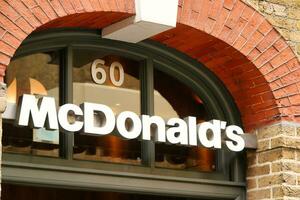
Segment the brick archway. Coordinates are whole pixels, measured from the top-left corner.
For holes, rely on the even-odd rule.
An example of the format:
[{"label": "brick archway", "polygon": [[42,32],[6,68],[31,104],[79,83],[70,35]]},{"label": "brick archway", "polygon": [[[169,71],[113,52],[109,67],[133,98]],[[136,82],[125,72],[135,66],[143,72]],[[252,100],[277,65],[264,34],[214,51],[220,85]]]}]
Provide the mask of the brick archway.
[{"label": "brick archway", "polygon": [[[178,24],[176,28],[158,35],[152,38],[181,51],[200,61],[210,68],[227,86],[241,110],[243,121],[247,130],[257,127],[275,120],[299,121],[298,116],[300,112],[300,96],[298,88],[299,82],[296,78],[300,76],[300,64],[295,55],[285,41],[263,16],[240,0],[211,1],[189,0],[180,0],[178,10]],[[5,76],[5,69],[14,53],[23,40],[34,30],[55,27],[70,27],[101,28],[130,16],[134,14],[134,0],[114,0],[78,0],[74,1],[68,0],[63,1],[57,0],[48,1],[44,0],[22,0],[8,1],[0,0],[0,76]]]},{"label": "brick archway", "polygon": [[216,73],[226,85],[235,99],[241,111],[244,124],[248,130],[276,120],[289,120],[298,121],[297,116],[299,112],[299,95],[297,76],[299,76],[299,62],[295,55],[284,39],[280,35],[264,17],[252,8],[241,1],[190,1],[184,0],[179,2],[178,17],[177,22],[182,25],[174,30],[161,34],[153,38],[170,46],[178,49],[184,52],[203,63]]}]

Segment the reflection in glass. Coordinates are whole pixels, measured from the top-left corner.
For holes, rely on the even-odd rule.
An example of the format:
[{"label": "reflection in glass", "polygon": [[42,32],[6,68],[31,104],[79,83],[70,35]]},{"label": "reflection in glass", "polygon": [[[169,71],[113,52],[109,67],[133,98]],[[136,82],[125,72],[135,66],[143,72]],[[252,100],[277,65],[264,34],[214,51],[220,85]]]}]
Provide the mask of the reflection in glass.
[{"label": "reflection in glass", "polygon": [[[74,50],[73,71],[73,103],[78,105],[84,102],[97,103],[106,105],[110,107],[116,115],[122,111],[131,111],[137,114],[140,114],[140,91],[139,68],[139,63],[119,56],[112,55],[108,55],[101,51],[85,50]],[[141,143],[137,140],[124,140],[111,134],[106,136],[92,136],[75,133],[74,159],[93,160],[132,164],[140,164],[141,152]],[[91,69],[93,63],[96,59],[100,59],[103,64],[97,65],[97,69],[102,68],[101,73],[96,74],[98,79],[105,77],[105,81],[101,84],[97,84],[93,79]],[[111,65],[115,62],[120,63],[124,71],[124,81],[122,85],[116,86],[112,81],[112,79],[119,81],[122,74],[119,69],[112,70]],[[111,76],[111,71],[113,72]]]},{"label": "reflection in glass", "polygon": [[[56,104],[58,107],[59,97],[59,62],[60,60],[58,52],[48,52],[46,53],[39,53],[26,56],[13,60],[8,67],[6,72],[7,96],[8,105],[18,103],[19,97],[23,94],[32,94],[37,96],[53,96],[56,100]],[[43,129],[33,129],[26,127],[16,127],[13,123],[15,122],[8,120],[4,120],[3,129],[3,152],[21,153],[57,157],[58,155],[59,131],[50,131]]]},{"label": "reflection in glass", "polygon": [[[197,124],[210,119],[200,98],[188,87],[174,78],[158,70],[154,70],[154,87],[155,91],[154,98],[154,103],[155,115],[161,116],[166,120],[173,117],[186,118],[184,117],[193,116],[197,118]],[[156,167],[175,169],[181,169],[203,171],[213,171],[215,168],[215,151],[201,147],[191,147],[174,145],[164,144],[156,144],[155,149],[155,162]]]}]

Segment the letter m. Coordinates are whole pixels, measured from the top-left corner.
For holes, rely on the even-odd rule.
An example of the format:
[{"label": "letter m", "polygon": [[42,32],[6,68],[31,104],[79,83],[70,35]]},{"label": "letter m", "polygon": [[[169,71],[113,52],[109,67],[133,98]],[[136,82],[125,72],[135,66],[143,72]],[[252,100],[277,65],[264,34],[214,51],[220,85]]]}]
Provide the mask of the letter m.
[{"label": "letter m", "polygon": [[51,97],[43,97],[37,100],[35,96],[34,95],[30,95],[24,94],[20,99],[18,107],[16,121],[18,126],[28,126],[28,125],[33,128],[40,128],[44,127],[51,130],[58,129],[57,111],[56,110],[55,99]]}]

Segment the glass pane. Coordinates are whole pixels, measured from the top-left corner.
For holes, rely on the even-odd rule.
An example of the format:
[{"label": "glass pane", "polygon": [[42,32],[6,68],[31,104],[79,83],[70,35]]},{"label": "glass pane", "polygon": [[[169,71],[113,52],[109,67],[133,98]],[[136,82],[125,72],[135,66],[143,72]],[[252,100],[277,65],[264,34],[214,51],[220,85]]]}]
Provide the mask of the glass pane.
[{"label": "glass pane", "polygon": [[[50,96],[55,98],[57,107],[59,104],[59,65],[60,57],[59,52],[55,51],[53,52],[39,53],[15,59],[8,66],[6,74],[6,82],[8,87],[7,92],[7,98],[8,104],[17,104],[19,97],[23,94],[32,94],[38,96]],[[40,129],[32,129],[28,127],[18,127],[14,126],[14,121],[10,120],[4,120],[3,129],[3,151],[6,152],[30,154],[36,155],[57,157],[58,155],[59,131],[49,131],[42,128]]]},{"label": "glass pane", "polygon": [[[154,72],[154,103],[155,115],[163,117],[166,120],[173,117],[182,119],[189,116],[196,117],[198,123],[208,120],[208,115],[200,98],[188,87],[176,79],[163,72],[155,69]],[[202,171],[215,171],[215,151],[213,150],[201,147],[192,147],[173,145],[162,143],[156,143],[155,150],[156,151],[155,158],[155,163],[156,167],[175,169],[180,169]]]},{"label": "glass pane", "polygon": [[[73,102],[78,105],[84,102],[103,104],[109,106],[113,111],[115,115],[119,114],[122,111],[131,111],[139,115],[140,113],[140,91],[139,68],[139,63],[135,61],[127,59],[117,55],[112,55],[101,51],[87,50],[78,50],[73,51],[74,58],[73,61]],[[111,134],[103,136],[86,135],[79,133],[75,133],[74,159],[77,159],[102,161],[131,164],[140,164],[141,152],[141,143],[137,140],[124,140]]]}]

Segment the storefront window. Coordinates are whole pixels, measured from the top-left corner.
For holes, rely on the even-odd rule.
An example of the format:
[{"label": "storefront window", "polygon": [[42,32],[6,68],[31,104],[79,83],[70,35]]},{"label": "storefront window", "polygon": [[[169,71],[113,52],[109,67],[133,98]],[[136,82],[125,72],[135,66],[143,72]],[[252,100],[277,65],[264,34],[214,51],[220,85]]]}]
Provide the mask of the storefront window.
[{"label": "storefront window", "polygon": [[[6,70],[5,81],[7,85],[7,107],[3,115],[3,135],[2,139],[3,163],[3,186],[2,195],[3,199],[131,199],[162,199],[179,200],[196,198],[201,199],[235,199],[244,197],[244,167],[243,154],[232,151],[225,144],[226,128],[211,128],[214,124],[206,121],[214,119],[219,122],[225,122],[229,125],[241,126],[240,115],[231,95],[219,79],[202,64],[175,50],[152,41],[144,41],[134,44],[102,39],[99,30],[77,30],[71,29],[36,32],[29,36],[18,49]],[[20,97],[24,94],[23,99],[30,98],[31,107],[21,104]],[[51,99],[52,105],[38,103],[38,100]],[[51,126],[52,130],[37,127],[49,127],[52,122],[57,126]],[[216,138],[217,145],[207,144]],[[183,121],[187,116],[194,121]],[[103,128],[109,120],[109,128]],[[26,113],[21,115],[23,107]],[[223,192],[215,193],[216,189]],[[174,123],[169,123],[172,117]],[[40,119],[38,124],[34,119]],[[35,127],[31,126],[32,121]]]},{"label": "storefront window", "polygon": [[[189,116],[196,117],[197,123],[200,123],[209,120],[209,116],[205,109],[204,105],[201,99],[188,87],[176,79],[165,73],[154,68],[154,105],[155,115],[161,116],[166,120],[175,117],[183,119]],[[161,144],[155,144],[155,163],[156,167],[164,168],[203,171],[210,172],[215,170],[215,151],[202,147],[191,147],[175,145]]]},{"label": "storefront window", "polygon": [[[60,55],[58,51],[52,51],[50,52],[38,53],[18,58],[13,60],[8,67],[5,78],[8,89],[7,90],[7,96],[8,106],[18,104],[19,98],[22,94],[32,94],[38,97],[41,96],[50,96],[55,98],[57,107],[59,104],[59,83]],[[58,130],[50,131],[43,128],[39,129],[34,129],[26,127],[16,127],[13,120],[5,119],[3,126],[3,152],[30,154],[36,155],[58,157],[59,134]]]},{"label": "storefront window", "polygon": [[[139,115],[141,114],[142,95],[141,88],[141,67],[144,63],[105,51],[80,48],[73,48],[72,53],[72,78],[64,81],[72,81],[72,94],[73,103],[79,105],[85,102],[108,105],[116,115],[123,111],[131,111]],[[38,53],[18,58],[12,61],[7,71],[6,82],[8,86],[8,104],[16,104],[21,94],[33,94],[37,96],[51,96],[55,98],[57,107],[59,103],[59,95],[62,90],[59,79],[60,70],[69,66],[60,67],[62,51]],[[166,121],[172,117],[183,118],[193,116],[197,118],[197,124],[210,119],[203,102],[189,87],[166,73],[154,68],[153,73],[154,87],[152,100],[154,109],[154,115],[160,116]],[[106,136],[86,135],[81,132],[75,132],[74,136],[73,159],[99,161],[140,165],[142,161],[142,144],[138,139],[130,140],[125,140],[119,137],[114,132]],[[5,120],[3,146],[4,152],[24,153],[36,155],[59,156],[59,130],[50,131],[45,129],[32,129],[25,127],[18,127],[13,124],[13,120]],[[191,147],[156,143],[155,148],[155,164],[157,168],[180,169],[210,172],[215,170],[216,162],[215,151],[200,147]],[[95,116],[94,124],[100,123]]]},{"label": "storefront window", "polygon": [[[72,98],[74,104],[79,105],[85,102],[108,105],[116,115],[123,111],[131,111],[139,115],[141,114],[141,69],[142,63],[119,55],[105,51],[80,48],[74,48],[72,52],[72,78],[68,81],[72,80]],[[16,104],[21,94],[33,94],[37,96],[53,96],[56,100],[56,105],[59,105],[59,94],[62,86],[59,87],[59,76],[62,51],[53,51],[55,52],[39,53],[21,57],[13,60],[8,68],[6,79],[8,86],[8,104]],[[204,104],[197,94],[180,81],[164,72],[154,68],[152,78],[154,82],[153,99],[154,115],[160,116],[166,121],[173,117],[184,118],[193,115],[199,123],[210,119]],[[74,136],[73,159],[99,161],[140,165],[142,161],[142,144],[138,139],[130,140],[120,139],[115,132],[105,136],[86,135],[81,132],[75,132]],[[59,130],[50,131],[45,129],[32,129],[13,125],[13,120],[5,120],[3,146],[4,152],[24,153],[36,155],[59,156]],[[210,172],[215,170],[216,162],[216,151],[201,147],[191,147],[156,143],[155,148],[155,164],[157,168],[180,169]],[[94,124],[100,123],[95,116]]]},{"label": "storefront window", "polygon": [[[109,106],[117,116],[121,111],[131,111],[139,115],[140,113],[140,93],[139,62],[134,61],[117,55],[113,55],[105,52],[85,49],[75,49],[73,52],[73,102],[78,105],[84,102],[103,104]],[[93,160],[121,163],[134,164],[141,164],[141,143],[137,140],[125,140],[111,134],[106,136],[91,136],[78,133],[75,136],[74,159]]]},{"label": "storefront window", "polygon": [[[8,108],[3,115],[3,153],[18,153],[36,156],[45,156],[58,157],[55,162],[60,163],[64,162],[71,166],[83,164],[88,169],[101,168],[145,174],[186,177],[191,178],[204,178],[211,177],[217,180],[230,180],[230,163],[223,148],[219,149],[206,148],[189,143],[178,145],[168,140],[154,143],[156,131],[152,129],[154,123],[146,126],[143,120],[147,117],[158,116],[163,127],[161,133],[167,134],[171,127],[167,122],[170,118],[184,119],[189,116],[195,117],[195,127],[200,123],[214,119],[228,121],[228,124],[239,124],[239,117],[237,109],[233,101],[227,102],[231,97],[229,93],[210,71],[198,63],[186,59],[184,55],[173,53],[164,47],[149,43],[131,44],[101,39],[98,32],[94,32],[76,35],[76,30],[70,33],[55,34],[46,42],[44,34],[39,35],[22,45],[8,67],[6,73]],[[62,128],[60,118],[57,122],[61,126],[55,130],[49,130],[15,126],[16,119],[7,114],[15,109],[21,94],[32,94],[38,98],[43,96],[54,97],[57,110],[69,103],[76,107],[84,103],[104,104],[113,111],[116,120],[119,114],[129,110],[135,115],[141,125],[138,135],[132,139],[125,139],[121,137],[115,122],[110,130],[104,135],[96,133],[87,134],[84,124],[86,119],[92,119],[95,127],[101,127],[101,111],[85,116],[85,110],[79,107],[83,114],[74,117],[75,113],[68,112],[66,117],[69,124],[76,122],[83,122],[81,127],[74,132]],[[144,132],[149,133],[149,138],[142,138]],[[128,121],[124,121],[124,127],[129,129]],[[12,154],[5,154],[12,157],[20,157]],[[229,160],[234,153],[230,152]],[[62,39],[63,34],[68,35]],[[200,138],[196,136],[195,142]]]}]

